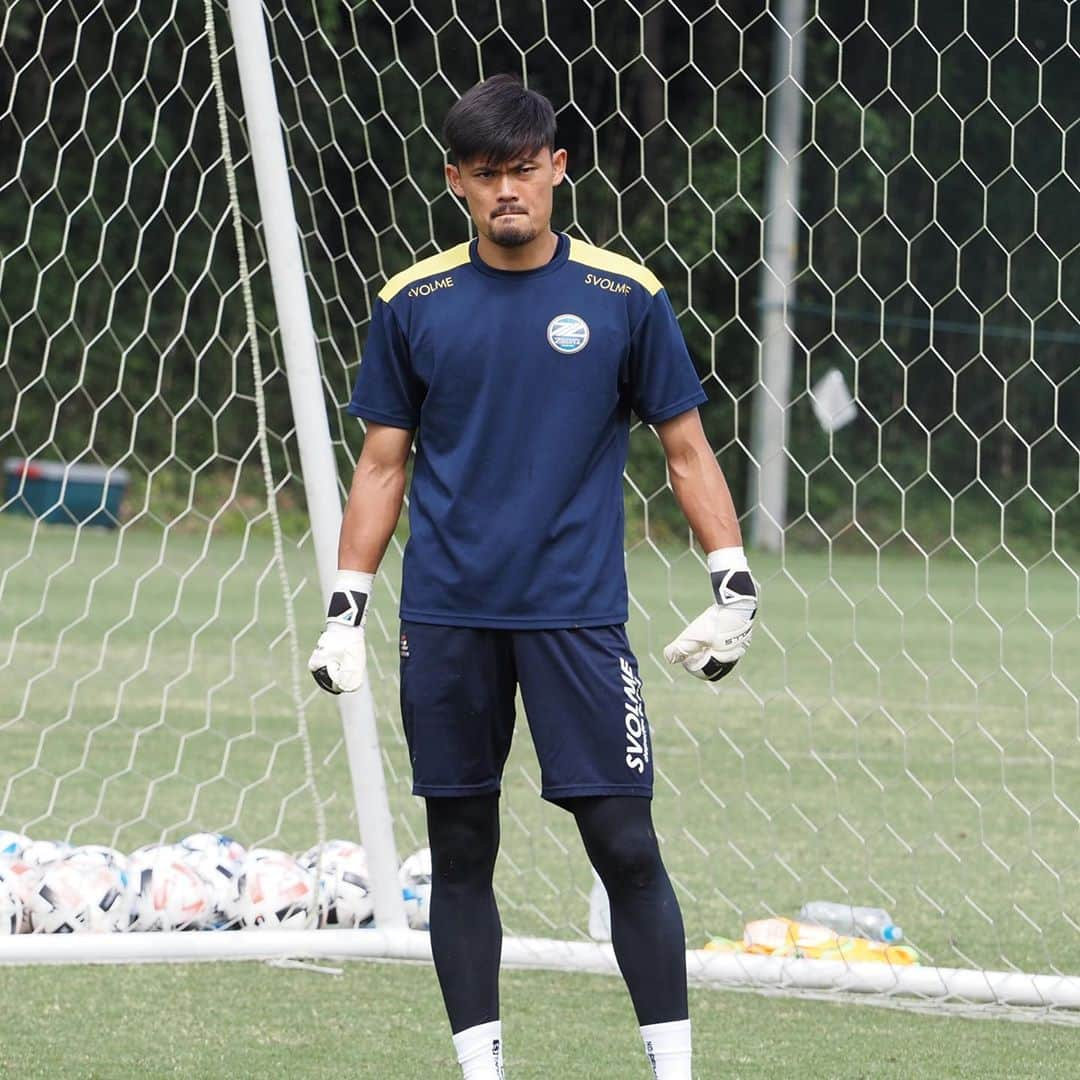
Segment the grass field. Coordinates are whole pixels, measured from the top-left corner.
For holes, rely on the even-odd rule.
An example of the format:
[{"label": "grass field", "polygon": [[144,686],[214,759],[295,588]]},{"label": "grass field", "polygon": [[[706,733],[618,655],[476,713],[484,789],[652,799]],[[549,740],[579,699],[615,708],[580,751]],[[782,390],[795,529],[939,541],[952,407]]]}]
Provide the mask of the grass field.
[{"label": "grass field", "polygon": [[[453,1080],[458,1076],[432,973],[422,966],[349,964],[341,977],[238,964],[120,969],[0,969],[5,1014],[0,1043],[0,1077],[212,1077],[233,1080],[256,1076],[382,1080]],[[795,1001],[743,993],[698,991],[690,997],[695,1034],[695,1076],[702,1080],[805,1077],[850,1080],[866,1078],[1071,1078],[1080,1067],[1075,1031],[1042,1025],[980,1022],[813,1001]],[[502,1000],[508,1073],[511,1080],[644,1080],[649,1074],[624,989],[615,979],[511,972],[504,974]]]},{"label": "grass field", "polygon": [[[1022,570],[1002,555],[974,564],[951,552],[927,558],[894,542],[880,551],[808,552],[753,560],[766,597],[753,649],[734,678],[713,689],[663,666],[660,648],[708,599],[707,581],[697,563],[640,545],[631,552],[632,638],[641,661],[658,769],[656,817],[694,946],[714,935],[736,936],[747,918],[793,912],[805,899],[843,897],[890,907],[928,963],[1080,973],[1078,818],[1080,647],[1076,574],[1061,562]],[[125,847],[202,828],[230,831],[246,842],[302,849],[314,839],[314,817],[297,730],[282,600],[266,537],[138,528],[121,534],[33,526],[11,514],[0,517],[0,827]],[[698,997],[720,1075],[778,1075],[806,1062],[790,1029],[839,1032],[856,1045],[866,1032],[896,1032],[897,1062],[941,1075],[996,1075],[1003,1042],[1049,1055],[1059,1033],[721,993]],[[287,1015],[268,986],[296,986],[295,1009],[308,1016],[333,997],[334,1036],[363,1040],[406,1023],[396,1005],[416,999],[436,1018],[409,1032],[427,1062],[446,1050],[429,972],[355,964],[342,981],[253,967],[130,973],[113,1005],[134,1015],[163,987],[265,1002],[266,1016]],[[536,796],[537,773],[523,720],[504,787],[504,847],[496,881],[508,931],[575,938],[584,935],[590,874],[569,819]],[[544,1054],[633,1031],[616,982],[515,974],[507,985],[521,1003],[519,1075],[633,1076],[633,1071],[543,1071]],[[408,764],[396,716],[395,558],[390,558],[371,623],[372,675],[399,849],[423,844],[421,808],[408,792]],[[333,703],[305,683],[319,792],[333,834],[354,835],[344,751]],[[30,1011],[121,984],[116,972],[1,972],[4,986]],[[304,655],[322,619],[308,547],[288,557]],[[819,1075],[880,1075],[868,1057],[843,1059],[825,1051]],[[947,1042],[956,1059],[916,1054],[919,1040]],[[611,1009],[602,1025],[586,1021],[585,997]],[[204,1043],[236,1035],[232,1025],[216,1020]],[[333,1064],[309,1040],[313,1076]],[[135,1022],[135,1041],[160,1034]],[[354,1075],[444,1075],[435,1070]],[[349,1007],[378,999],[375,1015]],[[175,1069],[199,1075],[195,1057]]]}]

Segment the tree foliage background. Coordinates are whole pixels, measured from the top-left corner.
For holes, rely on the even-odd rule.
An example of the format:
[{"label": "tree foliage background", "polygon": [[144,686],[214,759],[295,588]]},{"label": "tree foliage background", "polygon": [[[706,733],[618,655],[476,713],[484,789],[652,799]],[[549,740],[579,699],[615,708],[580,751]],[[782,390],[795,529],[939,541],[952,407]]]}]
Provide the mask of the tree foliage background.
[{"label": "tree foliage background", "polygon": [[[1069,546],[1080,533],[1080,376],[1076,359],[1080,333],[1080,30],[1072,5],[1058,0],[938,0],[818,0],[806,27],[798,276],[787,321],[797,347],[790,425],[790,539],[805,542],[961,544],[978,555],[1003,541],[1034,556]],[[666,283],[712,401],[702,415],[739,498],[748,488],[751,396],[759,375],[760,282],[774,22],[767,0],[562,0],[497,6],[485,0],[271,0],[265,5],[332,423],[347,458],[360,435],[341,413],[363,346],[371,300],[387,275],[470,234],[468,219],[443,183],[439,124],[451,101],[483,75],[513,70],[555,102],[571,181],[557,197],[557,225],[592,242],[642,258]],[[242,487],[255,436],[253,386],[201,4],[128,0],[15,0],[0,23],[0,260],[0,453],[123,464],[134,472],[145,509],[162,490],[178,490],[193,510],[210,481]],[[299,472],[227,17],[222,3],[215,8],[249,245],[276,464],[282,478]],[[829,439],[813,419],[809,388],[827,369],[838,366],[859,397],[860,419]],[[649,530],[679,527],[654,440],[642,430],[633,437],[631,473],[649,501]],[[643,502],[633,498],[631,527],[642,527]]]}]

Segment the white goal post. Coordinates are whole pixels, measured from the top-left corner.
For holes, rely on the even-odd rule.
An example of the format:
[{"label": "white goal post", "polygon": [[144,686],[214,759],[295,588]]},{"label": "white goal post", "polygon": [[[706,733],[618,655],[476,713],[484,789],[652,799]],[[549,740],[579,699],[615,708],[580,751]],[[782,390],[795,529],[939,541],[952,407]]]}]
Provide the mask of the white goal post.
[{"label": "white goal post", "polygon": [[[1080,55],[1071,7],[989,0],[978,18],[920,2],[677,0],[493,5],[476,0],[207,0],[205,7],[124,0],[25,0],[0,20],[0,49],[12,89],[0,103],[0,674],[0,830],[126,850],[205,829],[296,852],[331,836],[362,838],[370,860],[377,930],[0,937],[0,963],[430,956],[425,935],[405,929],[397,860],[426,841],[398,716],[396,601],[404,525],[379,576],[369,625],[371,692],[333,700],[316,690],[302,664],[323,619],[344,492],[363,432],[344,413],[376,291],[398,269],[470,235],[466,214],[444,187],[439,126],[447,105],[478,77],[511,70],[553,99],[570,159],[556,226],[647,263],[667,286],[710,399],[702,417],[758,546],[751,557],[765,597],[752,654],[717,688],[680,677],[662,662],[661,647],[709,595],[702,561],[678,516],[652,432],[635,427],[625,485],[631,620],[657,752],[656,824],[687,923],[690,979],[702,985],[858,995],[914,1007],[1017,1008],[1064,1023],[1080,1019],[1080,861],[1076,860],[1080,626],[1078,393],[1080,192],[1075,180]],[[570,820],[540,800],[535,763],[522,730],[508,764],[497,888],[509,965],[614,972],[611,948],[588,939],[590,871]],[[911,968],[704,950],[755,918],[788,915],[815,898],[888,907],[922,961]]]}]

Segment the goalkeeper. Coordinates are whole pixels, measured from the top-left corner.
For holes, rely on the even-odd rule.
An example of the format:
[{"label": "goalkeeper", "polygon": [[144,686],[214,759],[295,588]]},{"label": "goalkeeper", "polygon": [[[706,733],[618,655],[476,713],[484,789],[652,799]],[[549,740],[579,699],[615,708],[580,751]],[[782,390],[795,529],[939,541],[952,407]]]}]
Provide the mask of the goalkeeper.
[{"label": "goalkeeper", "polygon": [[310,667],[319,685],[332,693],[356,690],[365,677],[364,626],[375,575],[402,508],[410,448],[416,446],[401,594],[401,706],[417,795],[425,797],[433,870],[431,948],[463,1075],[474,1080],[503,1076],[498,983],[502,931],[492,883],[499,842],[499,789],[515,721],[515,693],[519,687],[541,770],[543,797],[573,814],[586,850],[610,897],[613,944],[657,1079],[691,1077],[683,918],[659,852],[651,817],[654,761],[637,664],[626,635],[622,481],[631,412],[655,428],[666,456],[674,494],[707,556],[713,603],[665,649],[666,659],[709,681],[726,676],[749,646],[757,601],[728,487],[704,435],[696,407],[706,401],[665,291],[648,268],[550,229],[553,195],[565,176],[566,151],[555,147],[556,118],[550,102],[506,75],[473,86],[449,111],[444,126],[449,187],[467,205],[478,237],[419,262],[390,279],[379,294],[349,412],[367,424],[343,522],[336,589]]}]

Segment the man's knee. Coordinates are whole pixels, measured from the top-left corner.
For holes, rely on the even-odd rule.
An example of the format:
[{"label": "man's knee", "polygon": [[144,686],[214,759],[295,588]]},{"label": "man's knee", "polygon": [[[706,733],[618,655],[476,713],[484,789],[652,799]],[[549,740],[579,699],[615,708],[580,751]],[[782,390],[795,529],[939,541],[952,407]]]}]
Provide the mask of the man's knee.
[{"label": "man's knee", "polygon": [[498,811],[497,796],[462,798],[427,798],[429,842],[431,847],[433,879],[448,885],[474,882],[479,878],[489,878],[492,874],[499,844]]},{"label": "man's knee", "polygon": [[648,889],[664,874],[658,845],[648,805],[637,800],[623,799],[586,800],[582,799],[573,809],[590,858],[610,893],[626,889]]},{"label": "man's knee", "polygon": [[663,873],[663,869],[655,836],[639,831],[626,831],[600,840],[599,849],[593,848],[593,859],[601,863],[597,868],[609,892],[624,889],[643,889],[651,887]]}]

